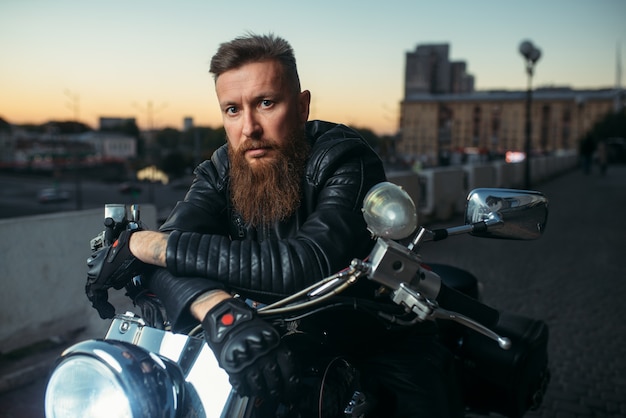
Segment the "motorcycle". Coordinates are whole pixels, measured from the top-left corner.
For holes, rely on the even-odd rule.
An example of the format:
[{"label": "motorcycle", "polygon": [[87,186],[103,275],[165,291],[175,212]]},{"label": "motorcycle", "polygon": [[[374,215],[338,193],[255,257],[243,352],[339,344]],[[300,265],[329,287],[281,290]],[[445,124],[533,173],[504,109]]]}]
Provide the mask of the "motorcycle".
[{"label": "motorcycle", "polygon": [[[464,225],[432,230],[418,225],[415,205],[407,193],[395,184],[384,182],[373,187],[364,199],[362,211],[369,230],[376,239],[374,247],[366,259],[354,259],[347,268],[275,303],[258,307],[257,313],[283,330],[302,317],[341,306],[340,294],[360,280],[374,281],[402,313],[377,310],[373,313],[394,326],[409,327],[428,321],[436,323],[440,338],[454,356],[464,404],[468,414],[497,414],[518,418],[540,406],[550,378],[547,353],[548,327],[543,321],[493,309],[480,301],[479,283],[473,274],[451,266],[425,264],[418,251],[424,244],[461,234],[490,238],[532,240],[541,236],[546,226],[549,201],[538,191],[484,188],[472,190],[467,196]],[[158,303],[152,300],[152,310],[142,308],[142,315],[130,312],[114,316],[105,338],[82,341],[66,349],[56,362],[49,379],[45,396],[45,413],[48,418],[69,417],[254,417],[255,399],[239,396],[230,386],[228,378],[205,341],[200,325],[186,334],[173,333]],[[311,370],[311,396],[319,407],[310,416],[325,416],[322,398],[341,391],[339,416],[365,418],[374,400],[353,384],[359,375],[347,358],[321,359]],[[112,242],[124,228],[138,227],[139,207],[134,205],[128,210],[125,205],[105,205],[105,230],[91,242],[92,251]],[[277,409],[272,416],[292,416]],[[137,283],[126,285],[129,292]]]}]

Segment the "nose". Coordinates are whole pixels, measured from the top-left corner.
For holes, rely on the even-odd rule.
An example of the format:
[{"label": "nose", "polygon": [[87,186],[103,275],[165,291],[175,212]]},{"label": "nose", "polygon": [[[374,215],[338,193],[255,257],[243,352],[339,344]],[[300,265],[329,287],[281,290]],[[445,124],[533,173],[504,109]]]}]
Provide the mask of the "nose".
[{"label": "nose", "polygon": [[244,113],[243,120],[242,133],[245,137],[249,138],[256,139],[260,138],[262,131],[262,127],[258,121],[254,111],[248,111]]}]

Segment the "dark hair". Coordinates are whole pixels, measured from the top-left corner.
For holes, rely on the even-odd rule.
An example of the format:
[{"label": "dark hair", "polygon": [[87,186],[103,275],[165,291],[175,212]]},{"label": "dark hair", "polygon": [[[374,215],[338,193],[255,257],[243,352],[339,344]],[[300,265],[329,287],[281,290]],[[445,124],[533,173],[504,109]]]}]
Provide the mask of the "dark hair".
[{"label": "dark hair", "polygon": [[216,54],[212,57],[209,70],[214,76],[215,81],[223,73],[229,70],[238,68],[248,63],[269,60],[277,60],[281,65],[285,75],[293,81],[299,92],[300,84],[294,53],[290,44],[283,38],[270,34],[265,35],[247,34],[246,36],[242,36],[221,44]]}]

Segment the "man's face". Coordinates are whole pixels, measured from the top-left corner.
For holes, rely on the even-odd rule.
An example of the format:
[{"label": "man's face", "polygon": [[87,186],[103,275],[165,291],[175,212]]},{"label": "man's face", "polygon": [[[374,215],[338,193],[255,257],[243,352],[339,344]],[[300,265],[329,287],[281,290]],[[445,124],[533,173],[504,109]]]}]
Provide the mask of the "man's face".
[{"label": "man's face", "polygon": [[284,147],[285,143],[293,138],[293,133],[300,131],[308,118],[310,99],[309,91],[297,92],[293,83],[284,76],[282,68],[277,61],[270,60],[259,62],[253,62],[223,73],[216,79],[216,91],[231,152],[242,153],[251,169],[279,157],[277,148]]}]

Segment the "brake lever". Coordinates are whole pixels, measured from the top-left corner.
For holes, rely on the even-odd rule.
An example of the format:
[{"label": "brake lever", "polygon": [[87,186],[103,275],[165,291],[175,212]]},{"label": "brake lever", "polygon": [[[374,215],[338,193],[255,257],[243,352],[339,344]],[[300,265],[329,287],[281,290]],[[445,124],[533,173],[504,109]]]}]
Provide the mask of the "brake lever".
[{"label": "brake lever", "polygon": [[452,320],[473,330],[497,342],[500,348],[504,350],[510,350],[512,343],[509,338],[501,336],[492,330],[481,324],[464,315],[451,311],[442,308],[438,308],[432,312],[432,317],[441,319]]},{"label": "brake lever", "polygon": [[512,344],[509,338],[503,337],[487,327],[472,319],[459,313],[441,308],[436,302],[425,297],[419,292],[411,288],[404,283],[401,283],[397,290],[393,292],[393,301],[397,304],[405,307],[418,316],[421,321],[429,319],[440,319],[451,320],[467,327],[497,342],[500,348],[507,350],[511,348]]}]

